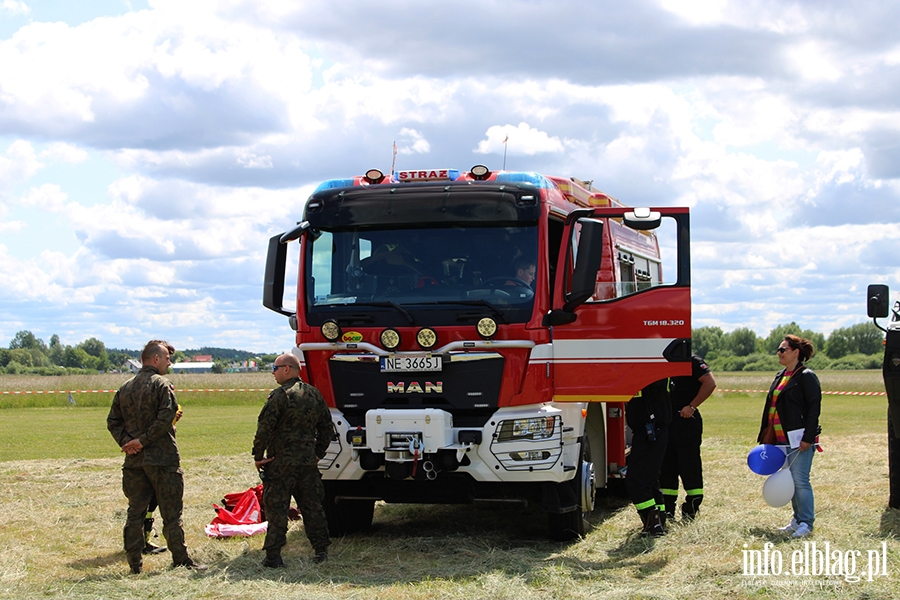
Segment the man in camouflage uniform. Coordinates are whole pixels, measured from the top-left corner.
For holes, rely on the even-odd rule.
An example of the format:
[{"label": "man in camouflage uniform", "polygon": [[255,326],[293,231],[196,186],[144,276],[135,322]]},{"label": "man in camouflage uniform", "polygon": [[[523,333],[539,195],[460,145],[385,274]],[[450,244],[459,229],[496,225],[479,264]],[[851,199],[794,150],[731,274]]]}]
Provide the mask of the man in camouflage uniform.
[{"label": "man in camouflage uniform", "polygon": [[150,502],[155,495],[163,522],[163,532],[172,555],[174,565],[200,570],[207,568],[189,558],[185,543],[182,517],[183,503],[183,477],[173,424],[178,408],[172,384],[165,378],[174,348],[165,341],[153,340],[144,347],[141,355],[142,367],[138,374],[123,384],[115,396],[107,420],[108,429],[126,456],[124,461],[122,486],[129,503],[123,534],[125,551],[132,573],[139,574],[142,569],[142,551],[145,545],[144,522]]},{"label": "man in camouflage uniform", "polygon": [[327,559],[327,549],[330,543],[325,513],[323,507],[324,491],[317,463],[324,456],[334,434],[330,411],[316,388],[300,380],[300,361],[293,354],[283,354],[274,361],[273,374],[279,386],[271,392],[258,418],[258,426],[252,449],[255,464],[263,479],[263,508],[269,524],[263,548],[267,552],[262,566],[274,568],[284,566],[280,550],[286,543],[287,523],[291,497],[295,498],[302,517],[306,534],[315,552],[315,561],[321,563]]}]

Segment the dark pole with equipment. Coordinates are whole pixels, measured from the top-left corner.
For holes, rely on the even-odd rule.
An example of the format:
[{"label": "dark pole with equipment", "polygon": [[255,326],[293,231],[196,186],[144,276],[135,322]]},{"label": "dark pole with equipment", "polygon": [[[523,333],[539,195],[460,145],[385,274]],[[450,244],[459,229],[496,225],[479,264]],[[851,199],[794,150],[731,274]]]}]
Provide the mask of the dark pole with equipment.
[{"label": "dark pole with equipment", "polygon": [[[867,311],[877,327],[886,333],[883,366],[883,378],[888,400],[889,482],[889,507],[900,508],[900,430],[900,369],[900,302],[894,302],[893,311],[889,310],[889,290],[888,285],[868,285],[867,296]],[[888,317],[893,312],[893,316],[887,329],[880,326],[875,319]]]}]

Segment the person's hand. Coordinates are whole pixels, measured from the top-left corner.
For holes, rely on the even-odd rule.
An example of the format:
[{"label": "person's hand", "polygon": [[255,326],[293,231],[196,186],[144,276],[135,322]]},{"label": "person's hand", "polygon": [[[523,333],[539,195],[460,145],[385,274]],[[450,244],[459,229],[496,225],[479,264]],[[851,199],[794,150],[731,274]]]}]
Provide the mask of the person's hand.
[{"label": "person's hand", "polygon": [[812,446],[812,444],[804,441],[800,441],[799,448],[800,452],[806,451],[807,450]]},{"label": "person's hand", "polygon": [[679,414],[682,418],[691,418],[695,414],[696,410],[692,405],[688,404],[682,408]]},{"label": "person's hand", "polygon": [[132,455],[136,454],[142,451],[143,446],[139,439],[132,439],[121,447],[121,450],[127,454]]},{"label": "person's hand", "polygon": [[274,460],[274,457],[270,457],[259,461],[254,461],[256,466],[257,470],[261,469],[264,465]]},{"label": "person's hand", "polygon": [[183,414],[183,410],[179,407],[176,413],[174,421],[176,423],[182,418]]}]

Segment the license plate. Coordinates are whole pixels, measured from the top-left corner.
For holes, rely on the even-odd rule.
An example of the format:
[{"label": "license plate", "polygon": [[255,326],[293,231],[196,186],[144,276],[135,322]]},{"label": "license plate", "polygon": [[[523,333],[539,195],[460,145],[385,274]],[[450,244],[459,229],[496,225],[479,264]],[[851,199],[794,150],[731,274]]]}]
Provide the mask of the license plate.
[{"label": "license plate", "polygon": [[380,357],[380,368],[381,372],[409,372],[438,371],[442,370],[441,356],[407,355],[395,355],[387,357]]}]

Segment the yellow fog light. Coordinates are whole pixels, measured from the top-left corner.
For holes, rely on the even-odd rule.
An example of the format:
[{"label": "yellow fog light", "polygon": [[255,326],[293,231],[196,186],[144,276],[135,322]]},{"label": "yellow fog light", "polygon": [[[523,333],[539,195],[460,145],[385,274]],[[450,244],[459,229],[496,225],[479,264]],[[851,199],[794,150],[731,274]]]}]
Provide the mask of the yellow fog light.
[{"label": "yellow fog light", "polygon": [[437,342],[437,334],[433,329],[425,327],[419,330],[416,335],[416,340],[419,346],[423,349],[428,350],[434,347]]},{"label": "yellow fog light", "polygon": [[478,333],[483,339],[487,340],[491,338],[496,334],[498,327],[496,321],[490,317],[484,317],[477,322],[476,328]]},{"label": "yellow fog light", "polygon": [[320,330],[324,338],[330,342],[334,342],[340,338],[342,334],[341,328],[335,320],[328,320],[321,325]]},{"label": "yellow fog light", "polygon": [[388,350],[393,350],[400,346],[401,338],[399,332],[392,328],[389,328],[382,331],[380,335],[380,341],[383,347]]}]

